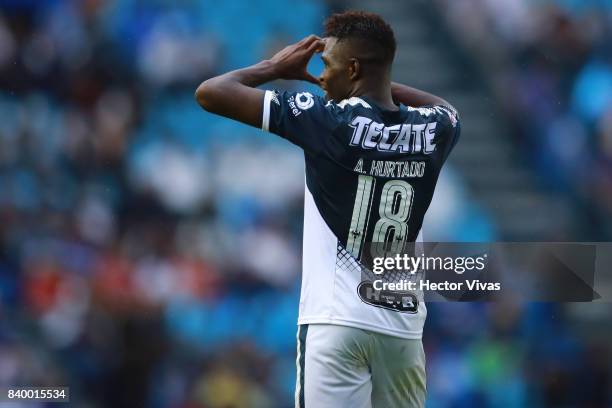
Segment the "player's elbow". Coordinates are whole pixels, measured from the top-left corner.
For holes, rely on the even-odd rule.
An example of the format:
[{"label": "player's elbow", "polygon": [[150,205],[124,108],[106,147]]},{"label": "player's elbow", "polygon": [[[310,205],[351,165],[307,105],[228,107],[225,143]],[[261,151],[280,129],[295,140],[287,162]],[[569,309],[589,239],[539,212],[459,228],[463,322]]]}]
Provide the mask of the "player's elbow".
[{"label": "player's elbow", "polygon": [[215,112],[215,105],[217,90],[213,80],[209,79],[200,84],[195,93],[195,98],[198,103],[201,107],[207,111],[211,112]]}]

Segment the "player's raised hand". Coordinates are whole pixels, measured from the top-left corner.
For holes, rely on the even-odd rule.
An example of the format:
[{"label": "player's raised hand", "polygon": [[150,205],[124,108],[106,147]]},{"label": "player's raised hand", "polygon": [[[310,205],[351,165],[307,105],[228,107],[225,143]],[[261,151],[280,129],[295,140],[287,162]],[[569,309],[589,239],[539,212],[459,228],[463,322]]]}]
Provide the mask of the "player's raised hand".
[{"label": "player's raised hand", "polygon": [[270,60],[274,65],[279,78],[291,80],[305,80],[319,85],[319,80],[307,72],[307,66],[310,60],[315,53],[324,51],[325,43],[323,39],[315,35],[311,35],[298,42],[286,47],[273,56]]}]

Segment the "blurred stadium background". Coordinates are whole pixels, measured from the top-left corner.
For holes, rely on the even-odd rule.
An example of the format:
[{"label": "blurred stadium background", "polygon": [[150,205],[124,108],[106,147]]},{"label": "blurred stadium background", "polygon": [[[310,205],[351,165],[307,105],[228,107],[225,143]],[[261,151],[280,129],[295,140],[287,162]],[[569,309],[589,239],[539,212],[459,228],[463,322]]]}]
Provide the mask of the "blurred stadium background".
[{"label": "blurred stadium background", "polygon": [[[394,27],[399,44],[395,79],[437,93],[456,105],[463,117],[463,137],[444,171],[424,228],[426,241],[610,241],[612,229],[612,0],[439,0],[431,1],[355,0],[257,0],[0,0],[0,386],[69,385],[74,407],[204,407],[208,408],[289,407],[293,402],[295,342],[301,247],[303,172],[300,150],[277,138],[200,111],[192,96],[201,79],[266,58],[285,44],[322,29],[322,19],[332,11],[355,7],[381,13]],[[424,339],[428,362],[428,407],[612,407],[611,316],[609,304],[516,304],[510,303],[430,304]],[[304,84],[278,83],[276,87],[317,89]],[[316,59],[311,70],[317,74],[323,66]]]}]

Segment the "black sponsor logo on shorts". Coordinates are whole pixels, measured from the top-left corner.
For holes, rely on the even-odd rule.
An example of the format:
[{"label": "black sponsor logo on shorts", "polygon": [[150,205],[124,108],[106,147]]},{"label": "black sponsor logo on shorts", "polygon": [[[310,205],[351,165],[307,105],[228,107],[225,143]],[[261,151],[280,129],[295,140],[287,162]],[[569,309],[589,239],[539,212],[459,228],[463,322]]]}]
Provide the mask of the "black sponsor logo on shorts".
[{"label": "black sponsor logo on shorts", "polygon": [[410,292],[402,291],[375,290],[372,282],[362,282],[357,289],[360,299],[365,303],[375,306],[399,312],[410,313],[417,313],[418,309],[418,300],[415,294]]}]

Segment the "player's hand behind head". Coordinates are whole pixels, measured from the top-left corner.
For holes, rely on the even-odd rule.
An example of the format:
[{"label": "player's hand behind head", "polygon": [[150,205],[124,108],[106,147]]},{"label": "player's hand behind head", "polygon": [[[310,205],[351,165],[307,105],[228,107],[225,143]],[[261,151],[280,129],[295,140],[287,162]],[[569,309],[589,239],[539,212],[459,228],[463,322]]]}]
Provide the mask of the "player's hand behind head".
[{"label": "player's hand behind head", "polygon": [[319,80],[315,77],[307,72],[307,66],[310,60],[315,53],[322,52],[325,46],[325,41],[316,35],[311,35],[298,42],[286,47],[273,56],[270,60],[274,65],[279,78],[290,80],[305,80],[319,85]]}]

